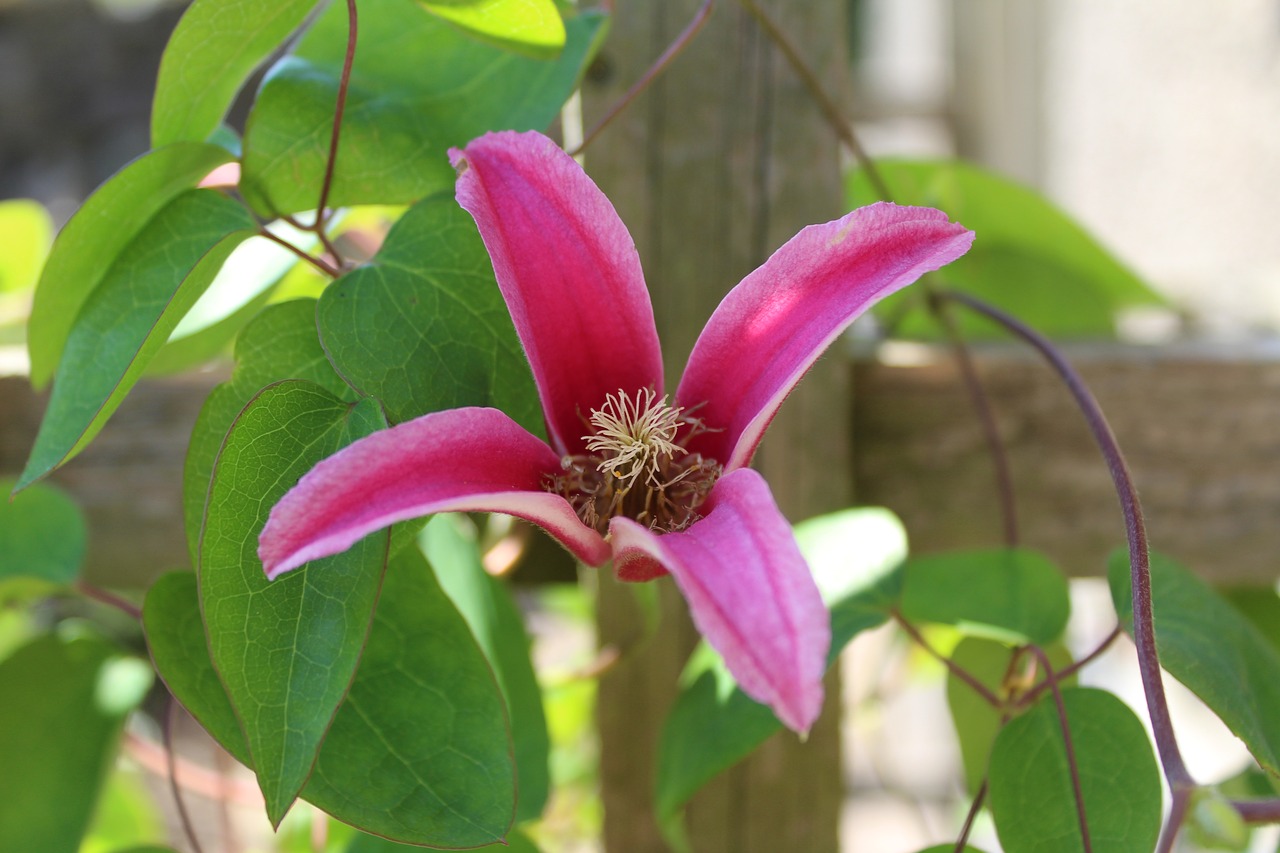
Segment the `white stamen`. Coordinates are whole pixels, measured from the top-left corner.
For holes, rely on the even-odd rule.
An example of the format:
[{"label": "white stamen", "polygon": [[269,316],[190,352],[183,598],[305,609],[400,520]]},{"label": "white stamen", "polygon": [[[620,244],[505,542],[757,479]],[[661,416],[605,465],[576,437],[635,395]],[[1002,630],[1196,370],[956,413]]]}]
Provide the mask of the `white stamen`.
[{"label": "white stamen", "polygon": [[592,411],[590,421],[597,431],[585,438],[588,450],[603,457],[596,469],[623,481],[623,491],[631,488],[643,474],[656,485],[660,460],[674,455],[679,449],[675,441],[676,434],[682,424],[679,408],[668,406],[666,397],[658,400],[653,389],[642,389],[633,399],[620,389],[616,395],[610,394],[601,409]]}]

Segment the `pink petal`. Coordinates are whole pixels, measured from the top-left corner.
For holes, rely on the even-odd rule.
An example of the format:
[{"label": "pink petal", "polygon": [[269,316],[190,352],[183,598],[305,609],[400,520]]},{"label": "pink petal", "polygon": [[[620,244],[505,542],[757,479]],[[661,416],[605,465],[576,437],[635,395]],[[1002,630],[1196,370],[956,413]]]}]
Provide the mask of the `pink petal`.
[{"label": "pink petal", "polygon": [[457,202],[472,214],[491,257],[497,280],[533,370],[553,447],[562,454],[582,452],[586,417],[604,403],[606,395],[622,390],[631,395],[648,386],[662,394],[662,361],[651,306],[634,243],[610,202],[575,162],[552,141],[539,133],[490,133],[449,154],[459,171]]},{"label": "pink petal", "polygon": [[582,524],[565,498],[543,490],[543,477],[559,470],[559,458],[548,446],[496,409],[464,408],[429,414],[361,439],[319,463],[274,506],[259,539],[259,556],[270,579],[307,562],[345,550],[365,535],[398,521],[443,511],[484,511],[508,513],[542,526],[577,557],[590,565],[601,565],[610,558],[609,546],[598,533]]},{"label": "pink petal", "polygon": [[695,413],[707,426],[722,429],[695,437],[688,448],[720,461],[727,471],[747,465],[765,430],[780,405],[807,370],[852,321],[876,301],[966,253],[975,235],[936,210],[881,203],[858,209],[836,221],[803,229],[725,297],[698,338],[676,396],[680,406],[706,404]]},{"label": "pink petal", "polygon": [[657,560],[670,571],[688,602],[695,625],[718,652],[745,693],[772,708],[781,721],[796,732],[806,733],[820,713],[823,699],[822,679],[830,643],[829,617],[817,587],[795,541],[790,526],[778,510],[764,480],[752,469],[740,469],[721,478],[708,498],[708,514],[685,531],[660,535],[626,518],[613,518],[610,529],[616,568],[623,571],[632,560]]}]

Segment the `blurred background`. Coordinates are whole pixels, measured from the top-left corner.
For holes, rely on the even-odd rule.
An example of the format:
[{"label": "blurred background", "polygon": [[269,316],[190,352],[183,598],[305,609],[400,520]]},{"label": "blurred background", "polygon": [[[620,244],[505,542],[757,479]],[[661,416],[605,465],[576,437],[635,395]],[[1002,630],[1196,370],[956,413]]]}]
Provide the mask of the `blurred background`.
[{"label": "blurred background", "polygon": [[[1171,300],[1172,308],[1131,318],[1121,333],[1144,342],[1204,341],[1273,354],[1280,317],[1280,6],[1273,0],[1128,0],[849,0],[850,105],[858,133],[873,156],[965,157],[1046,193]],[[184,4],[159,0],[0,0],[0,199],[35,199],[48,210],[53,226],[61,226],[94,187],[147,148],[152,84],[165,41]],[[959,785],[958,757],[941,686],[941,669],[888,631],[857,642],[845,671],[848,800],[841,831],[843,849],[860,853],[895,853],[947,838],[967,807]],[[549,699],[561,781],[572,780],[552,817],[564,826],[554,849],[591,851],[599,814],[591,793],[590,688],[566,675],[591,662],[590,612],[570,587],[525,596],[540,654],[553,684]],[[1193,771],[1211,781],[1228,777],[1245,765],[1245,752],[1194,700],[1180,695],[1177,714],[1195,734],[1186,742]],[[1070,643],[1079,652],[1109,630],[1109,602],[1102,585],[1077,580]],[[1123,642],[1085,680],[1106,683],[1141,706],[1132,688],[1131,651]],[[24,369],[14,333],[0,333],[0,374]],[[0,326],[17,322],[26,296],[6,295],[0,280]],[[0,233],[0,254],[19,252],[16,232]],[[1276,850],[1277,832],[1262,832],[1252,850]],[[979,826],[973,841],[995,851],[991,828]]]}]

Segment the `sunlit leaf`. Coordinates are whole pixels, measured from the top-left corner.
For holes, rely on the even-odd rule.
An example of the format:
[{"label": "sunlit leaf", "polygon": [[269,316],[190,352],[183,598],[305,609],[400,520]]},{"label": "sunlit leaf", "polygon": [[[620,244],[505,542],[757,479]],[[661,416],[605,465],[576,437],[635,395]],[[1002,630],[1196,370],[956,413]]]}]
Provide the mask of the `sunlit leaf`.
[{"label": "sunlit leaf", "polygon": [[[782,726],[770,710],[742,693],[717,655],[704,643],[695,651],[681,677],[682,689],[663,727],[659,747],[655,802],[659,823],[669,835],[679,833],[680,810],[702,786],[747,755]],[[815,518],[796,526],[797,539],[817,579],[832,619],[832,645],[829,664],[858,633],[884,623],[897,596],[901,578],[900,565],[906,554],[906,536],[899,520],[885,509],[857,509]]]},{"label": "sunlit leaf", "polygon": [[28,329],[32,385],[41,389],[55,373],[64,346],[83,305],[113,267],[116,260],[158,212],[165,208],[176,196],[193,187],[214,168],[233,159],[231,154],[220,146],[198,143],[180,143],[160,148],[138,158],[102,185],[86,202],[59,233],[40,277]]},{"label": "sunlit leaf", "polygon": [[[1062,692],[1076,760],[1093,853],[1130,853],[1154,849],[1161,826],[1161,780],[1145,728],[1132,711],[1113,694],[1097,689],[1069,688]],[[989,806],[1005,853],[1080,853],[1084,851],[1071,775],[1056,703],[1046,698],[1029,712],[1011,721],[997,737],[991,756]]]},{"label": "sunlit leaf", "polygon": [[[979,235],[970,251],[938,274],[947,284],[995,304],[1047,334],[1062,337],[1107,337],[1114,334],[1116,314],[1126,308],[1163,304],[1163,299],[1072,219],[1037,192],[971,164],[957,161],[883,160],[876,164],[897,203],[937,207]],[[877,308],[878,315],[892,322],[895,334],[912,337],[939,338],[945,334],[929,315],[920,290],[909,289],[884,300]],[[847,187],[853,207],[875,201],[875,195],[863,171],[852,172]],[[956,314],[965,337],[994,336],[1003,332],[964,311]]]},{"label": "sunlit leaf", "polygon": [[193,430],[186,459],[183,490],[184,515],[193,562],[215,457],[229,428],[243,407],[268,384],[287,379],[300,379],[315,383],[347,402],[354,402],[358,397],[331,368],[316,333],[315,300],[302,299],[269,306],[244,328],[236,343],[236,366],[230,381],[218,386],[205,402]]},{"label": "sunlit leaf", "polygon": [[[1155,621],[1155,637],[1162,667],[1202,699],[1245,744],[1263,768],[1280,776],[1280,651],[1206,582],[1173,560],[1158,554],[1151,554],[1151,590]],[[1118,552],[1109,560],[1109,577],[1113,600],[1126,630],[1132,633],[1132,597],[1127,553]]]},{"label": "sunlit leaf", "polygon": [[[328,205],[411,203],[454,185],[454,173],[445,152],[493,128],[543,129],[552,121],[578,81],[603,18],[595,13],[582,13],[567,24],[567,45],[556,61],[529,59],[480,43],[405,0],[362,0],[359,9],[358,43]],[[291,54],[271,69],[257,98],[245,132],[242,189],[248,201],[264,214],[289,213],[316,207],[331,141],[333,114],[349,34],[346,4],[335,3],[317,20]]]},{"label": "sunlit leaf", "polygon": [[243,206],[217,191],[196,188],[174,197],[122,248],[82,306],[68,334],[59,364],[54,389],[19,486],[24,487],[48,473],[85,447],[115,411],[174,328],[207,287],[230,252],[257,227]]},{"label": "sunlit leaf", "polygon": [[414,205],[394,226],[373,262],[342,277],[326,290],[319,302],[317,320],[324,347],[338,371],[356,388],[382,401],[390,421],[398,423],[428,412],[465,406],[499,407],[536,434],[542,432],[542,415],[530,371],[493,275],[491,263],[471,218],[450,196],[439,195]]},{"label": "sunlit leaf", "polygon": [[104,667],[116,656],[112,647],[100,640],[86,636],[68,640],[47,634],[22,647],[0,664],[0,765],[5,780],[19,784],[6,784],[0,802],[0,850],[76,853],[112,759],[126,709],[104,709],[99,700],[99,683]]},{"label": "sunlit leaf", "polygon": [[216,131],[236,95],[255,69],[297,28],[316,5],[318,0],[275,0],[266,4],[253,0],[195,0],[181,18],[164,51],[157,80],[152,115],[152,145],[157,148],[175,141],[205,141]]},{"label": "sunlit leaf", "polygon": [[349,404],[307,381],[286,381],[265,388],[236,418],[218,455],[206,505],[198,563],[202,607],[212,658],[241,721],[273,825],[278,824],[309,777],[320,745],[351,680],[366,637],[387,557],[388,534],[372,534],[346,552],[315,562],[271,582],[267,580],[257,556],[257,538],[274,503],[322,458],[385,425],[375,403]]},{"label": "sunlit leaf", "polygon": [[440,584],[462,614],[495,673],[507,704],[511,726],[519,787],[517,821],[535,820],[544,809],[549,791],[549,741],[540,688],[530,659],[530,643],[519,611],[506,584],[488,574],[482,565],[474,528],[465,517],[443,514],[434,516],[422,532],[420,542]]},{"label": "sunlit leaf", "polygon": [[48,212],[39,202],[27,199],[0,200],[0,294],[16,292],[33,286],[52,242],[53,224]]},{"label": "sunlit leaf", "polygon": [[1001,549],[984,551],[956,552],[912,558],[906,563],[901,609],[905,618],[912,622],[930,622],[953,625],[965,633],[1008,641],[1046,644],[1062,635],[1071,609],[1066,577],[1041,554],[1025,549]]},{"label": "sunlit leaf", "polygon": [[566,36],[564,24],[553,0],[419,0],[423,7],[433,14],[482,39],[503,47],[538,58],[554,58],[565,46]]},{"label": "sunlit leaf", "polygon": [[0,581],[17,577],[35,578],[54,584],[67,584],[76,579],[82,566],[86,550],[86,524],[80,508],[58,488],[43,484],[30,488],[10,501],[5,498],[15,485],[15,480],[0,477]]}]

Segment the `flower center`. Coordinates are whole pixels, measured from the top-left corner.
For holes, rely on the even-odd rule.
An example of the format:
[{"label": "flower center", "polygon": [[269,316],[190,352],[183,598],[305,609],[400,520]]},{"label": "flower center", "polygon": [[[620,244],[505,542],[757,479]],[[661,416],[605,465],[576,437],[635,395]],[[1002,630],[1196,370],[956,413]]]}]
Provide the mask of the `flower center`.
[{"label": "flower center", "polygon": [[723,469],[716,461],[687,452],[683,445],[692,436],[708,430],[698,419],[690,417],[685,409],[668,405],[666,396],[659,400],[654,389],[643,389],[632,396],[622,390],[607,396],[604,406],[591,412],[585,454],[563,457],[561,474],[548,478],[547,489],[566,497],[584,523],[605,535],[610,518],[621,515],[661,532],[684,529],[701,517],[696,510],[705,499]]}]

